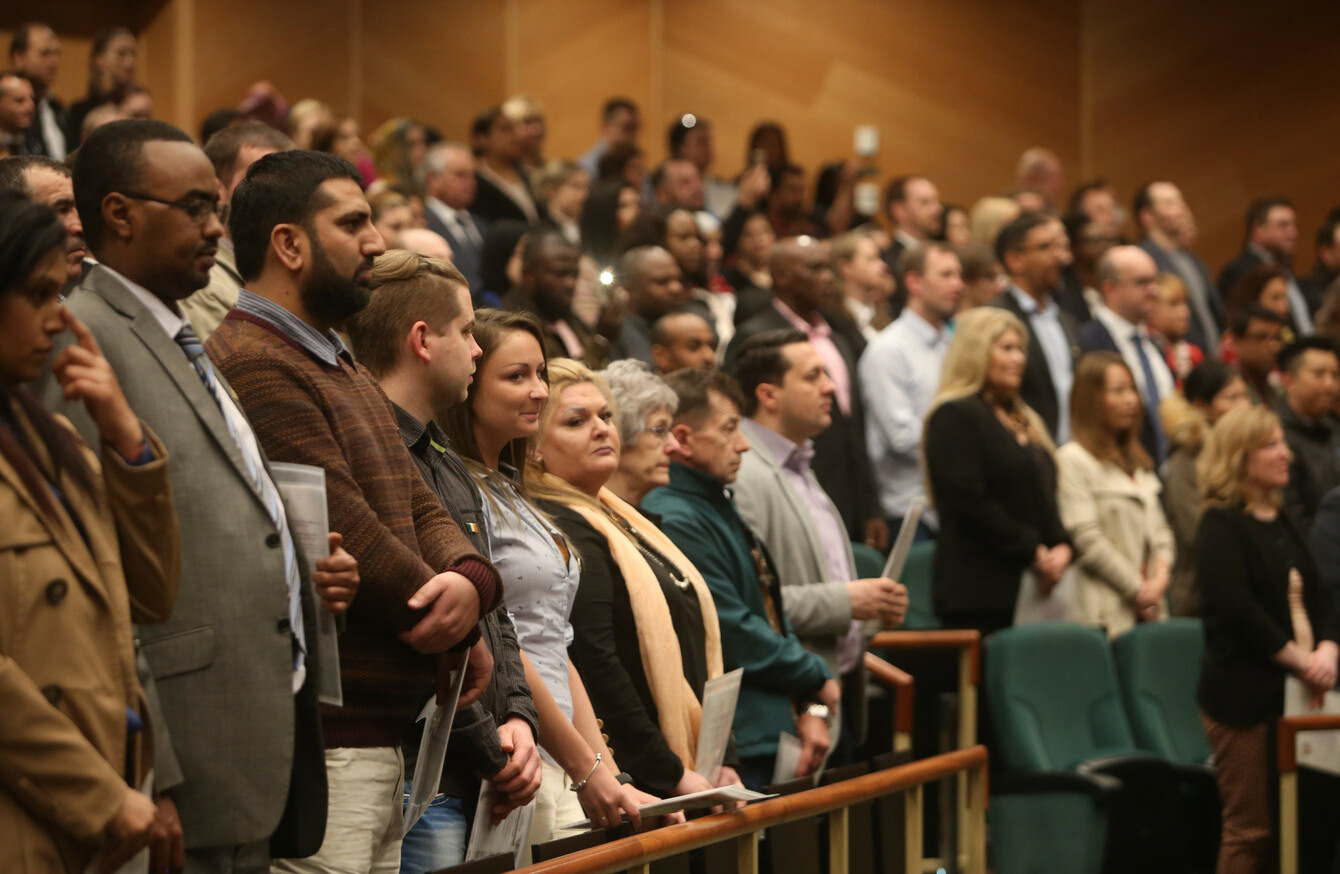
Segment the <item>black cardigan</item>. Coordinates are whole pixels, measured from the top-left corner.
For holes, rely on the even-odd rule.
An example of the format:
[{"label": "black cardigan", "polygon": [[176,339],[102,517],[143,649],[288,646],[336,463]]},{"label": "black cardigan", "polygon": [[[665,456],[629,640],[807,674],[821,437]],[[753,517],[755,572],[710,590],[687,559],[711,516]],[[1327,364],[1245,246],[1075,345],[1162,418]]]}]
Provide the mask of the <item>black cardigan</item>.
[{"label": "black cardigan", "polygon": [[1304,580],[1304,601],[1316,642],[1337,639],[1332,601],[1294,521],[1281,512],[1274,523],[1262,523],[1238,508],[1210,507],[1204,512],[1196,535],[1197,583],[1202,593],[1206,649],[1198,689],[1198,701],[1204,712],[1217,722],[1237,726],[1257,725],[1283,715],[1285,668],[1273,662],[1272,658],[1293,636],[1287,597],[1289,567],[1296,564]]},{"label": "black cardigan", "polygon": [[975,396],[943,403],[926,422],[924,452],[941,528],[933,565],[933,591],[935,611],[947,624],[954,625],[954,615],[994,615],[1011,625],[1023,570],[1033,564],[1037,545],[1053,546],[1070,541],[1057,511],[1055,464],[1050,454],[1038,446],[1021,446],[984,399]]},{"label": "black cardigan", "polygon": [[[575,637],[568,653],[583,683],[618,764],[632,776],[639,789],[668,798],[683,775],[684,767],[659,730],[658,712],[648,683],[626,583],[603,535],[575,510],[545,501],[540,504],[569,539],[581,558],[581,577],[570,618]],[[665,594],[683,656],[684,675],[700,700],[706,678],[705,630],[695,591],[680,591],[657,561],[648,561]]]}]

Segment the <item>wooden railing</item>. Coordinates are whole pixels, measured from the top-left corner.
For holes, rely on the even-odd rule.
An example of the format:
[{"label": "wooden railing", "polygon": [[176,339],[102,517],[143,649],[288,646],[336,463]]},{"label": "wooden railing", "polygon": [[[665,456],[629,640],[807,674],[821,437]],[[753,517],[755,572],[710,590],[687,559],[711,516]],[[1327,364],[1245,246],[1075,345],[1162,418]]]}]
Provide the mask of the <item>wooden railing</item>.
[{"label": "wooden railing", "polygon": [[926,783],[964,774],[970,791],[966,874],[985,874],[985,812],[987,801],[987,752],[984,746],[975,746],[798,793],[757,802],[746,807],[638,834],[517,870],[526,874],[648,874],[650,863],[706,846],[734,840],[736,847],[736,874],[758,874],[758,836],[765,829],[828,813],[830,874],[848,874],[848,811],[851,806],[904,792],[906,871],[920,871],[922,859],[922,788]]},{"label": "wooden railing", "polygon": [[[869,643],[869,649],[888,652],[895,655],[899,652],[949,651],[958,653],[958,748],[967,749],[978,743],[976,734],[981,652],[981,633],[971,628],[915,631],[889,631],[876,634]],[[965,870],[968,862],[965,849],[972,839],[970,827],[969,788],[966,775],[960,774],[957,779],[958,870]],[[931,870],[949,866],[939,859],[926,859],[925,868]],[[909,867],[908,871],[915,872],[922,869]]]},{"label": "wooden railing", "polygon": [[873,654],[865,653],[865,666],[872,680],[890,689],[894,699],[894,716],[892,749],[896,752],[911,749],[914,716],[915,682],[911,675]]},{"label": "wooden railing", "polygon": [[1296,750],[1296,736],[1302,732],[1340,729],[1340,715],[1328,714],[1303,714],[1282,717],[1279,721],[1277,736],[1278,767],[1280,783],[1280,874],[1297,874],[1299,867],[1299,819]]}]

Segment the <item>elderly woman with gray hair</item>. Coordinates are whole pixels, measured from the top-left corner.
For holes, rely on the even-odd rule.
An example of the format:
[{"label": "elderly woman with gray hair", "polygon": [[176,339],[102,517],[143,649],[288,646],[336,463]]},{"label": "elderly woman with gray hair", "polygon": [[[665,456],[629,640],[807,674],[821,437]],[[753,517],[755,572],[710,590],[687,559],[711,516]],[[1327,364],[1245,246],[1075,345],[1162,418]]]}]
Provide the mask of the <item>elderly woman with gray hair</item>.
[{"label": "elderly woman with gray hair", "polygon": [[[721,672],[720,635],[713,601],[701,575],[657,526],[636,508],[651,489],[669,482],[668,453],[677,446],[670,425],[677,403],[676,394],[638,361],[618,361],[592,379],[605,381],[621,447],[617,469],[595,495],[582,495],[549,480],[555,489],[540,488],[535,492],[582,559],[581,579],[570,616],[575,636],[568,653],[584,684],[609,746],[639,788],[663,798],[739,782],[733,768],[723,767],[709,779],[695,772],[697,724],[705,682]],[[674,643],[680,665],[647,664],[647,637]],[[551,379],[566,372],[551,361]],[[546,453],[548,474],[559,474]],[[665,706],[676,706],[680,713],[659,712]],[[681,691],[667,695],[666,683]]]}]

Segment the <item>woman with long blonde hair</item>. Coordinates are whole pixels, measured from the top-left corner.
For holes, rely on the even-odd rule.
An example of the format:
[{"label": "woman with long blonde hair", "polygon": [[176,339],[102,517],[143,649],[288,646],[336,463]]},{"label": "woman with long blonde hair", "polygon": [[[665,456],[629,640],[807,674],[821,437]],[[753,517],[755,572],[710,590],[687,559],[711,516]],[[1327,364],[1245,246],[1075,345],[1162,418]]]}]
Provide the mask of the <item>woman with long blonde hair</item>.
[{"label": "woman with long blonde hair", "polygon": [[1224,415],[1210,433],[1197,464],[1198,479],[1206,506],[1197,536],[1197,581],[1202,593],[1206,647],[1197,693],[1202,719],[1213,753],[1223,812],[1223,826],[1218,872],[1268,871],[1274,822],[1270,811],[1272,727],[1284,711],[1286,677],[1296,677],[1315,704],[1337,681],[1337,629],[1332,601],[1296,524],[1279,509],[1289,478],[1291,455],[1277,414],[1262,406],[1241,406]]},{"label": "woman with long blonde hair", "polygon": [[938,512],[941,531],[933,566],[934,610],[948,627],[975,628],[985,634],[1011,625],[1023,573],[1030,570],[1037,575],[1039,593],[1045,595],[1059,582],[1072,557],[1069,539],[1057,511],[1054,447],[1042,420],[1019,395],[1026,358],[1027,331],[1019,319],[1006,310],[982,306],[959,315],[945,365],[939,393],[929,412],[923,437],[923,454],[929,493]]},{"label": "woman with long blonde hair", "polygon": [[1142,405],[1131,370],[1119,354],[1111,352],[1092,352],[1079,359],[1071,397],[1072,440],[1057,451],[1060,515],[1075,544],[1077,570],[1070,620],[1103,628],[1113,638],[1142,621],[1152,621],[1166,616],[1163,597],[1168,587],[1173,554],[1173,536],[1160,503],[1161,486],[1150,457],[1141,444]]}]

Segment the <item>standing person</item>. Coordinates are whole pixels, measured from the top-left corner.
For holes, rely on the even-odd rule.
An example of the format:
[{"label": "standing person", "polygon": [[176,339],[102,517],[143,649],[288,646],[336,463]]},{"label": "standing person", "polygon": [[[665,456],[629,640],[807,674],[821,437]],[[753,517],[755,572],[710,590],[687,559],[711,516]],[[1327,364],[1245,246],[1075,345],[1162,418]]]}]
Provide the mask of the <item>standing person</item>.
[{"label": "standing person", "polygon": [[1116,352],[1093,352],[1079,359],[1072,402],[1073,440],[1057,451],[1059,513],[1074,544],[1076,573],[1072,621],[1103,628],[1112,639],[1140,622],[1153,621],[1167,616],[1164,597],[1169,584],[1173,553],[1173,536],[1160,503],[1161,487],[1151,459],[1139,442],[1141,403],[1130,368]]},{"label": "standing person", "polygon": [[[148,843],[156,831],[154,800],[138,791],[153,762],[145,724],[150,713],[136,674],[132,622],[162,622],[172,613],[180,579],[181,551],[164,446],[136,417],[93,336],[57,302],[64,283],[65,231],[52,210],[7,192],[0,196],[0,425],[0,517],[16,536],[0,556],[4,572],[0,595],[0,685],[5,699],[0,810],[8,839],[0,847],[0,867],[7,871],[84,872],[99,853],[105,866],[119,865]],[[100,451],[96,453],[22,385],[35,379],[51,355],[53,337],[69,326],[79,341],[56,357],[53,368],[64,396],[82,405],[94,423]]]},{"label": "standing person", "polygon": [[1024,571],[1036,573],[1040,595],[1048,594],[1069,566],[1073,552],[1057,507],[1054,448],[1042,419],[1020,396],[1026,360],[1026,331],[1019,319],[1001,308],[976,308],[960,315],[946,360],[942,385],[927,417],[922,449],[930,496],[939,516],[940,536],[932,567],[935,614],[949,627],[976,628],[985,635],[1011,625]]},{"label": "standing person", "polygon": [[1069,404],[1074,362],[1079,353],[1079,327],[1072,315],[1059,309],[1054,296],[1061,286],[1061,269],[1068,259],[1068,242],[1061,222],[1042,213],[1025,213],[1003,227],[996,238],[995,251],[1009,278],[1010,285],[992,304],[1012,312],[1027,328],[1027,362],[1020,390],[1022,401],[1041,416],[1053,441],[1063,443],[1069,439]]},{"label": "standing person", "polygon": [[642,208],[641,194],[637,187],[622,179],[612,179],[598,181],[592,188],[581,215],[580,232],[582,244],[601,268],[611,266],[618,257],[618,240],[637,218]]},{"label": "standing person", "polygon": [[83,276],[86,247],[83,234],[83,227],[75,204],[71,168],[46,156],[28,155],[0,159],[0,189],[16,190],[28,200],[48,206],[56,213],[66,230],[66,274],[67,288],[72,288]]},{"label": "standing person", "polygon": [[1309,534],[1321,500],[1330,491],[1340,485],[1340,424],[1333,414],[1340,395],[1340,355],[1332,341],[1316,336],[1301,339],[1284,348],[1278,357],[1285,395],[1276,407],[1293,457],[1289,483],[1284,492],[1284,509],[1290,513],[1306,538]]},{"label": "standing person", "polygon": [[[73,186],[88,245],[98,262],[69,298],[68,309],[87,325],[117,375],[128,400],[171,453],[168,466],[182,534],[182,583],[176,608],[168,621],[138,627],[142,674],[155,722],[155,768],[160,820],[176,843],[169,856],[155,859],[155,870],[181,864],[183,846],[193,871],[258,872],[268,869],[272,855],[299,855],[316,851],[324,834],[326,790],[317,707],[318,648],[315,633],[317,616],[303,559],[253,429],[181,314],[178,302],[206,284],[221,230],[215,173],[208,159],[185,133],[160,121],[113,122],[94,132],[82,146]],[[353,592],[320,591],[323,574],[350,571],[347,554],[337,548],[333,557],[316,561],[312,576],[326,610],[343,611]],[[68,403],[55,380],[42,380],[43,400],[67,415],[88,441],[99,433],[87,413]]]},{"label": "standing person", "polygon": [[1154,258],[1160,272],[1176,275],[1184,284],[1190,311],[1187,339],[1206,352],[1213,351],[1227,322],[1224,310],[1224,300],[1214,285],[1203,259],[1188,247],[1193,243],[1195,224],[1194,217],[1178,186],[1168,181],[1153,181],[1139,187],[1134,196],[1133,216],[1146,235],[1136,244]]},{"label": "standing person", "polygon": [[[926,414],[937,394],[951,337],[950,325],[964,288],[958,255],[944,243],[928,243],[903,255],[903,282],[908,294],[907,306],[893,323],[880,332],[861,357],[859,369],[866,412],[866,439],[881,505],[891,533],[899,530],[913,499],[926,493],[921,461],[922,433]],[[939,528],[933,511],[927,510],[918,524],[918,539],[930,539]]]},{"label": "standing person", "polygon": [[1244,407],[1229,412],[1215,425],[1198,463],[1199,482],[1207,504],[1196,539],[1198,584],[1203,594],[1206,648],[1197,691],[1202,720],[1212,749],[1224,814],[1218,872],[1253,872],[1270,870],[1273,826],[1270,800],[1272,728],[1284,711],[1285,679],[1291,675],[1301,680],[1315,701],[1335,685],[1337,678],[1337,631],[1332,597],[1324,585],[1302,536],[1288,515],[1280,512],[1281,492],[1288,482],[1290,453],[1277,415],[1264,407]]},{"label": "standing person", "polygon": [[1158,298],[1146,322],[1151,337],[1162,350],[1165,361],[1179,389],[1190,371],[1204,360],[1204,350],[1188,339],[1188,328],[1191,323],[1187,287],[1175,273],[1160,273],[1157,278]]},{"label": "standing person", "polygon": [[559,230],[570,243],[580,248],[583,244],[581,233],[581,220],[584,208],[590,192],[590,178],[584,169],[574,162],[555,159],[545,164],[534,173],[533,185],[541,215],[541,223]]},{"label": "standing person", "polygon": [[130,87],[134,82],[137,69],[137,42],[131,31],[123,27],[111,27],[98,32],[93,38],[89,59],[89,87],[85,97],[71,105],[66,115],[64,132],[67,150],[73,150],[82,142],[85,117],[95,108],[107,103],[119,104],[128,96]]},{"label": "standing person", "polygon": [[593,178],[600,178],[599,165],[602,158],[614,147],[636,148],[641,124],[641,118],[637,104],[628,98],[615,96],[607,100],[602,107],[600,122],[600,138],[592,148],[582,156],[579,162]]},{"label": "standing person", "polygon": [[724,669],[744,669],[734,726],[740,760],[739,775],[746,786],[756,790],[772,782],[780,732],[794,733],[803,744],[795,777],[809,776],[820,767],[829,748],[832,719],[839,703],[840,688],[821,657],[804,649],[787,620],[782,587],[769,553],[740,515],[729,490],[750,443],[740,428],[740,390],[731,378],[719,371],[680,370],[666,378],[679,400],[672,429],[678,449],[673,451],[668,485],[652,491],[643,502],[649,511],[662,515],[662,527],[703,575],[712,593],[720,621]]},{"label": "standing person", "polygon": [[1170,612],[1174,616],[1201,616],[1201,595],[1196,585],[1196,562],[1195,537],[1203,508],[1196,475],[1196,464],[1210,430],[1219,419],[1232,409],[1249,403],[1247,386],[1234,367],[1213,359],[1195,367],[1183,382],[1183,391],[1164,400],[1161,412],[1172,449],[1169,459],[1163,470],[1165,512],[1174,534],[1175,556],[1169,591]]},{"label": "standing person", "polygon": [[309,859],[280,858],[274,866],[283,871],[382,871],[399,867],[401,841],[403,760],[399,746],[436,678],[439,697],[449,669],[465,661],[464,707],[480,696],[491,675],[492,661],[476,623],[501,600],[501,584],[495,568],[475,549],[423,481],[401,440],[391,409],[366,370],[353,364],[334,329],[367,306],[372,259],[384,252],[355,168],[343,159],[313,150],[270,154],[255,162],[233,195],[230,223],[240,273],[247,282],[237,305],[207,343],[210,357],[230,380],[270,459],[324,468],[331,523],[347,536],[350,551],[360,560],[363,593],[339,639],[343,707],[323,707],[322,728],[326,740],[325,771],[330,788],[325,839]]},{"label": "standing person", "polygon": [[[349,326],[357,358],[374,375],[392,403],[400,435],[425,481],[480,555],[490,555],[481,496],[465,465],[438,424],[465,399],[480,348],[473,338],[474,313],[465,277],[445,262],[411,253],[391,251],[375,260],[371,281],[374,291],[370,303]],[[400,868],[401,874],[422,874],[464,862],[471,823],[481,817],[497,818],[529,802],[539,787],[538,719],[521,660],[515,629],[502,601],[481,622],[482,636],[494,660],[493,676],[482,698],[456,716],[438,795],[403,840]],[[404,739],[407,799],[422,734],[422,724],[417,722]],[[491,781],[499,798],[490,810],[475,810],[482,775]]]},{"label": "standing person", "polygon": [[[644,494],[668,481],[668,448],[676,444],[670,431],[675,395],[636,362],[617,362],[606,371],[616,379],[601,386],[601,375],[557,361],[551,378],[556,386],[588,384],[607,394],[617,407],[618,467],[611,470],[606,455],[582,453],[585,443],[569,441],[558,423],[544,460],[545,472],[530,489],[582,557],[582,572],[571,615],[573,638],[568,651],[607,737],[639,789],[668,797],[739,782],[732,768],[707,777],[696,772],[702,692],[707,681],[721,675],[720,631],[712,598],[705,581],[674,543],[637,509]],[[614,386],[640,386],[640,393],[616,397]]]},{"label": "standing person", "polygon": [[562,428],[608,436],[610,426],[594,410],[557,410],[549,404],[550,387],[541,329],[534,318],[524,313],[487,310],[478,315],[474,331],[483,353],[465,403],[454,408],[444,423],[444,430],[472,469],[483,494],[484,519],[495,563],[508,579],[513,595],[509,604],[539,718],[542,778],[529,843],[540,843],[569,834],[562,826],[587,814],[598,827],[617,824],[621,810],[638,823],[637,806],[652,798],[626,783],[603,737],[584,685],[566,650],[575,641],[570,616],[581,572],[581,559],[549,516],[531,500],[529,484],[521,477],[533,442],[554,416],[563,416]]},{"label": "standing person", "polygon": [[[420,170],[425,197],[424,203],[427,228],[443,236],[451,247],[453,262],[468,280],[474,301],[482,304],[486,287],[482,257],[487,224],[471,213],[478,186],[475,161],[468,147],[458,143],[444,142],[430,146]],[[499,295],[507,292],[506,288],[490,289]]]},{"label": "standing person", "polygon": [[592,329],[574,312],[573,305],[579,277],[581,252],[554,228],[537,228],[527,232],[521,246],[520,275],[518,284],[502,297],[502,309],[532,313],[539,319],[545,330],[546,356],[571,357],[592,367],[604,366],[610,355],[610,341]]},{"label": "standing person", "polygon": [[1298,231],[1296,213],[1289,199],[1281,196],[1255,198],[1249,205],[1246,215],[1246,232],[1243,250],[1235,259],[1224,266],[1218,277],[1218,289],[1223,299],[1228,300],[1234,288],[1245,274],[1257,266],[1267,264],[1279,267],[1287,283],[1287,305],[1289,320],[1302,337],[1313,332],[1312,314],[1307,301],[1293,274],[1291,263],[1297,241]]},{"label": "standing person", "polygon": [[68,150],[62,124],[65,113],[63,104],[52,92],[59,70],[61,57],[60,42],[54,30],[44,23],[28,22],[15,27],[9,48],[10,68],[26,76],[33,85],[36,108],[35,118],[28,136],[28,153],[47,156],[57,161],[64,161]]},{"label": "standing person", "polygon": [[521,164],[523,154],[522,143],[514,122],[495,106],[479,114],[474,120],[471,131],[471,146],[477,161],[475,173],[478,186],[471,207],[473,214],[489,222],[505,219],[521,220],[532,226],[539,224],[540,215],[530,190],[527,177]]}]

